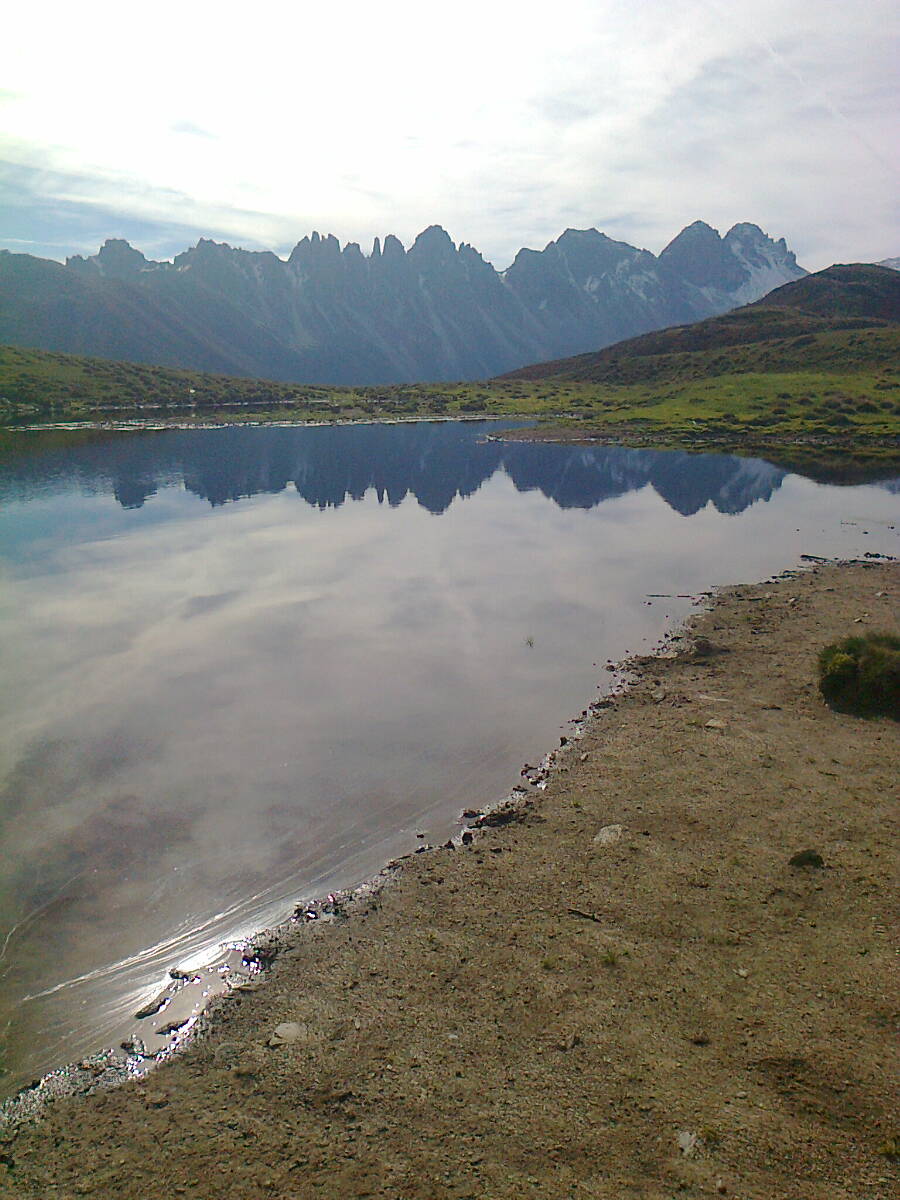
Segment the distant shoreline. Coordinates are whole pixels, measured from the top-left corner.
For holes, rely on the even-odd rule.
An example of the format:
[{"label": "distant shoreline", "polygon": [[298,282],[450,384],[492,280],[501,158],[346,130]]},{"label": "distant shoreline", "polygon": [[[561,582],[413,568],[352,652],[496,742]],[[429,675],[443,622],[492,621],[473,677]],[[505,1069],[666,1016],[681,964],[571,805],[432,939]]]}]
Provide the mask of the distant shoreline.
[{"label": "distant shoreline", "polygon": [[324,428],[345,426],[467,422],[474,423],[522,422],[522,428],[504,431],[501,441],[537,441],[594,446],[619,446],[637,449],[669,450],[698,454],[721,454],[765,459],[784,469],[807,474],[818,482],[857,483],[900,474],[900,434],[890,440],[880,437],[849,443],[846,434],[761,435],[744,431],[716,434],[705,431],[693,433],[642,425],[596,426],[570,422],[562,424],[536,418],[534,414],[482,414],[422,415],[319,419],[282,417],[234,419],[234,413],[222,420],[212,419],[212,414],[192,420],[138,417],[42,422],[0,427],[0,450],[6,437],[20,433],[60,432],[163,432],[170,429],[185,430],[233,428]]}]

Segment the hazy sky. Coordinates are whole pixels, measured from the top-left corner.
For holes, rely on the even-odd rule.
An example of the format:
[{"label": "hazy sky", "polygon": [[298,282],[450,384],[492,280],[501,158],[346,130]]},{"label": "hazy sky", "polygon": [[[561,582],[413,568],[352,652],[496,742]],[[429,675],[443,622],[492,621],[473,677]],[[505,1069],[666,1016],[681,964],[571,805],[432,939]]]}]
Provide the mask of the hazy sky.
[{"label": "hazy sky", "polygon": [[425,225],[438,223],[503,269],[521,245],[541,247],[568,226],[593,227],[656,252],[687,223],[701,217],[722,231],[745,219],[788,241],[803,265],[816,270],[835,261],[871,261],[900,253],[897,194],[899,14],[895,0],[753,0],[554,0],[458,0],[450,7],[403,0],[321,3],[157,0],[153,8],[94,0],[68,5],[37,2],[8,12],[0,52],[0,246],[57,258],[94,250],[108,236],[126,236],[150,256],[169,257],[202,235],[283,253],[313,228],[370,247],[373,236],[393,232],[408,244]]}]

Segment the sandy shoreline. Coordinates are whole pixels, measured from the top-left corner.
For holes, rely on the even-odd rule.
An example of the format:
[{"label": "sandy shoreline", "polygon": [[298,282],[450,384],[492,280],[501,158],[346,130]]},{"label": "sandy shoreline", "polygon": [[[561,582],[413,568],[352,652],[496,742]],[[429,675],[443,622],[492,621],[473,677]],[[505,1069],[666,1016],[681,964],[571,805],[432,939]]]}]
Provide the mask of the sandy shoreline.
[{"label": "sandy shoreline", "polygon": [[[897,628],[900,570],[895,562],[813,568],[795,578],[726,590],[693,624],[699,651],[636,662],[636,682],[614,706],[598,710],[580,739],[564,747],[543,791],[531,788],[519,813],[484,828],[470,845],[410,857],[389,889],[354,898],[352,920],[312,921],[276,933],[284,945],[267,979],[215,1004],[209,1034],[140,1083],[50,1105],[42,1125],[8,1130],[0,1138],[0,1194],[9,1196],[390,1197],[752,1197],[888,1197],[896,1183],[896,1163],[885,1153],[897,1132],[890,1053],[890,940],[896,855],[890,839],[900,737],[895,723],[833,715],[817,698],[812,667],[820,645],[852,628]],[[822,870],[789,867],[790,856],[809,847],[823,855]],[[277,1025],[292,1024],[285,1044],[267,1045]]]}]

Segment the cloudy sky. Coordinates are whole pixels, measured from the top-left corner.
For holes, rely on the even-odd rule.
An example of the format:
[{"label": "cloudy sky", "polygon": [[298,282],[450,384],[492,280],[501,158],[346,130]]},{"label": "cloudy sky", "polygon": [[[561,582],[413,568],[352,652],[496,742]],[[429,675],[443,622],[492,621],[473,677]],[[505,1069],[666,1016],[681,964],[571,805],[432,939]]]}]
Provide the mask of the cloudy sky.
[{"label": "cloudy sky", "polygon": [[592,227],[657,252],[685,225],[700,217],[723,231],[746,219],[787,240],[807,268],[899,255],[898,191],[900,15],[894,0],[753,0],[554,0],[457,0],[452,6],[422,5],[421,0],[337,1],[329,7],[294,1],[158,0],[152,8],[95,0],[68,4],[23,4],[7,15],[0,55],[0,246],[60,259],[73,252],[92,252],[108,236],[125,236],[152,257],[169,257],[203,236],[283,253],[313,228],[370,249],[372,237],[392,232],[408,244],[425,225],[438,223],[503,269],[521,245],[541,247],[567,227]]}]

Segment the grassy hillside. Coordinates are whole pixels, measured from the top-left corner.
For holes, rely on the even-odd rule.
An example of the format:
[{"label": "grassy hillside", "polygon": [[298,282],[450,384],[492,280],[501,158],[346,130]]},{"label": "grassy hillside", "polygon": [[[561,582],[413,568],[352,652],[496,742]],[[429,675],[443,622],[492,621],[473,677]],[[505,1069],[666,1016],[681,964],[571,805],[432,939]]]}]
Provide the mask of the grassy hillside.
[{"label": "grassy hillside", "polygon": [[753,306],[786,306],[838,320],[855,317],[900,323],[900,284],[897,271],[881,265],[871,264],[838,264],[774,290]]},{"label": "grassy hillside", "polygon": [[864,361],[868,368],[896,361],[896,333],[900,319],[900,273],[876,265],[835,266],[775,290],[762,300],[716,318],[646,334],[597,351],[561,360],[531,365],[502,377],[506,379],[552,379],[611,384],[674,381],[750,371],[842,370]]},{"label": "grassy hillside", "polygon": [[10,346],[1,346],[0,351],[0,422],[11,424],[32,421],[93,419],[103,415],[176,414],[196,408],[288,403],[313,408],[328,404],[329,389],[237,378]]},{"label": "grassy hillside", "polygon": [[0,425],[87,420],[132,419],[194,421],[224,421],[284,419],[316,421],[344,420],[380,416],[439,415],[449,408],[459,409],[469,396],[463,394],[451,401],[440,388],[396,386],[358,389],[288,383],[233,377],[0,345]]}]

